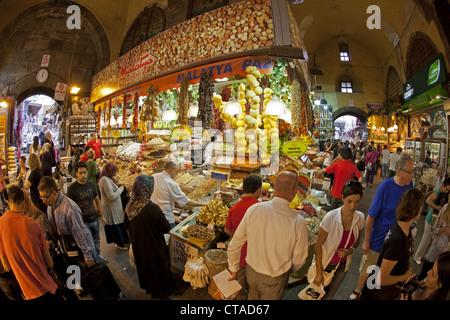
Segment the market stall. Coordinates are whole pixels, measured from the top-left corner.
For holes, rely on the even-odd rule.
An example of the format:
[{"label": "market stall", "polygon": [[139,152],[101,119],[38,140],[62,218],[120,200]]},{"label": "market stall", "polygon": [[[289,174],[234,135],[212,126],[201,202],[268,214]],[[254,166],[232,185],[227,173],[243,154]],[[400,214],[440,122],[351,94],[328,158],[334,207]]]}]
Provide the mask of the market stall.
[{"label": "market stall", "polygon": [[[177,161],[181,169],[175,180],[189,199],[208,203],[203,209],[176,206],[174,214],[177,225],[170,232],[169,242],[171,265],[175,272],[184,273],[188,263],[204,257],[207,251],[219,247],[226,252],[228,237],[223,230],[229,210],[241,197],[243,179],[250,174],[259,175],[264,181],[261,202],[273,198],[273,184],[276,174],[283,170],[294,170],[299,173],[299,191],[291,207],[307,218],[310,234],[310,246],[314,245],[318,224],[325,213],[319,206],[328,202],[326,193],[315,188],[326,189],[327,181],[316,179],[314,173],[323,164],[324,154],[319,152],[313,134],[318,129],[308,96],[308,70],[306,61],[302,60],[301,39],[288,5],[283,19],[274,18],[270,0],[248,0],[224,7],[194,18],[150,39],[123,56],[94,77],[91,98],[95,110],[96,126],[108,148],[106,157],[99,164],[114,160],[119,168],[116,180],[130,190],[135,178],[140,174],[153,174],[163,170],[167,161]],[[277,39],[275,29],[283,27],[291,36]],[[213,45],[191,45],[203,37]],[[174,48],[173,41],[180,48],[195,52],[187,53]],[[236,18],[241,15],[248,16],[243,23]],[[180,39],[179,34],[189,34],[194,36]],[[304,271],[294,275],[298,280],[303,277]],[[215,33],[215,25],[222,22]],[[198,57],[189,61],[185,57]]]}]

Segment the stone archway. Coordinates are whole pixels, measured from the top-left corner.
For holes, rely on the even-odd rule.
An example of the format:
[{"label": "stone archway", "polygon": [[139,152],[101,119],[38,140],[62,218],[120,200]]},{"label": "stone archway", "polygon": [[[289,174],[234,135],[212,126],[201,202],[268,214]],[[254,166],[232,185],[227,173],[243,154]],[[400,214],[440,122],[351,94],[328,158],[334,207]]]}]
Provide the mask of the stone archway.
[{"label": "stone archway", "polygon": [[333,122],[337,119],[342,116],[349,115],[353,116],[359,119],[362,123],[366,123],[368,118],[368,114],[364,111],[356,107],[342,107],[337,109],[337,110],[333,112],[332,117]]},{"label": "stone archway", "polygon": [[[0,89],[9,86],[16,97],[21,96],[24,92],[38,86],[54,90],[58,81],[69,85],[76,84],[81,87],[84,95],[89,95],[92,77],[111,62],[110,44],[105,30],[93,13],[78,3],[71,1],[45,1],[30,7],[22,12],[3,29],[0,34]],[[81,29],[68,29],[67,20],[70,15],[66,12],[68,6],[73,4],[80,8],[81,20]],[[36,72],[40,69],[41,58],[45,54],[51,55],[50,62],[48,67],[49,77],[45,83],[40,84],[35,81]]]}]

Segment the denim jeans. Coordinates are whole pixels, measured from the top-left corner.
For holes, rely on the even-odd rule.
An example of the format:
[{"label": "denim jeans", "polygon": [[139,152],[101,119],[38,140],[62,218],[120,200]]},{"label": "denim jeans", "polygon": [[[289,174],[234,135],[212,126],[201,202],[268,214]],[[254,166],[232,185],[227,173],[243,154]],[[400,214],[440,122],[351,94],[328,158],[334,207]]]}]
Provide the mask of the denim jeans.
[{"label": "denim jeans", "polygon": [[387,179],[388,177],[388,170],[389,166],[388,163],[383,163],[382,166],[382,175],[383,181]]},{"label": "denim jeans", "polygon": [[89,223],[85,223],[85,226],[93,248],[93,258],[95,262],[99,262],[100,248],[100,236],[99,223],[98,218],[96,221]]}]

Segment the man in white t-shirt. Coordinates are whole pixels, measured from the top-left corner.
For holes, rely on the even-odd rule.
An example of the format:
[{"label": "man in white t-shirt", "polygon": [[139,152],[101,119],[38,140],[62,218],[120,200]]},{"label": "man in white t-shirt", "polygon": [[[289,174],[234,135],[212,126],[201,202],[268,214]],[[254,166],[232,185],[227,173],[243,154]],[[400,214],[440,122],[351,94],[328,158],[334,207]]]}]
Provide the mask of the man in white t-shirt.
[{"label": "man in white t-shirt", "polygon": [[394,154],[394,152],[390,154],[389,159],[389,172],[387,178],[391,178],[391,177],[395,176],[396,172],[396,165],[398,158],[399,160],[400,155],[402,152],[402,148],[400,147],[399,146]]},{"label": "man in white t-shirt", "polygon": [[178,164],[172,161],[166,163],[165,171],[153,175],[154,179],[154,190],[150,200],[158,205],[164,214],[170,225],[171,230],[176,224],[173,212],[174,206],[174,202],[176,202],[181,206],[204,206],[208,203],[191,200],[182,192],[178,184],[173,180],[176,176],[179,170]]},{"label": "man in white t-shirt", "polygon": [[387,176],[389,168],[389,162],[390,152],[387,148],[387,145],[384,145],[383,150],[381,153],[382,159],[382,175],[383,181],[387,179]]}]

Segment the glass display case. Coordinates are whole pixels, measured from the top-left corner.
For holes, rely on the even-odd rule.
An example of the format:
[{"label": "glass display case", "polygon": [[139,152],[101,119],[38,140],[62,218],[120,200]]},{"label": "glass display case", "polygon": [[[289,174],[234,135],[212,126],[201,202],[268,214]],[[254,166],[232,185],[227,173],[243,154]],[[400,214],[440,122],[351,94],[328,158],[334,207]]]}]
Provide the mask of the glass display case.
[{"label": "glass display case", "polygon": [[408,138],[410,139],[405,139],[405,148],[404,152],[410,155],[413,159],[415,163],[420,162],[420,141],[416,139],[412,138]]},{"label": "glass display case", "polygon": [[431,158],[432,162],[436,164],[439,168],[444,166],[445,156],[445,151],[446,145],[445,141],[437,140],[425,140],[425,154],[427,150],[429,150],[431,154]]}]

